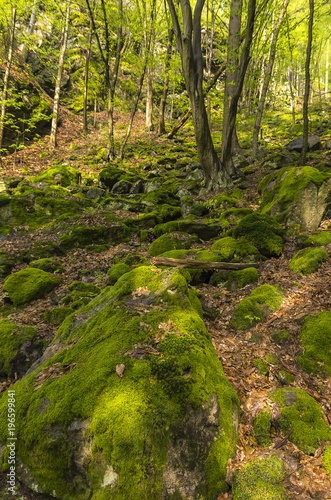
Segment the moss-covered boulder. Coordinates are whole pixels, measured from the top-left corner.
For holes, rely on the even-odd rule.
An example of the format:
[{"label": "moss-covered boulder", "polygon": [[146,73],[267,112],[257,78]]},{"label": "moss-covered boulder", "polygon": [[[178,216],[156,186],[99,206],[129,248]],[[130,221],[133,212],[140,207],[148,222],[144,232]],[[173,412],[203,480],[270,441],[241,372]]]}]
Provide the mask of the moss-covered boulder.
[{"label": "moss-covered boulder", "polygon": [[[86,306],[67,318],[59,329],[50,350],[51,355],[37,369],[15,385],[16,423],[20,436],[16,446],[17,472],[20,480],[40,491],[63,500],[109,498],[116,500],[175,498],[215,498],[228,487],[225,481],[227,461],[235,451],[238,421],[239,400],[225,376],[201,317],[202,309],[196,294],[177,270],[164,271],[151,267],[140,267],[120,277],[115,286],[107,288]],[[6,392],[0,396],[0,450],[2,464],[7,463],[8,449],[6,445],[8,424],[7,411],[8,396]]]},{"label": "moss-covered boulder", "polygon": [[211,278],[210,283],[211,285],[216,286],[224,285],[227,289],[237,289],[242,288],[251,283],[257,282],[259,277],[257,269],[250,267],[252,268],[248,268],[236,271],[226,272],[214,272]]},{"label": "moss-covered boulder", "polygon": [[238,473],[234,474],[233,482],[232,497],[233,500],[289,500],[281,483],[284,477],[285,473],[284,467],[281,461],[275,456],[271,456],[263,460],[257,459],[245,465]]},{"label": "moss-covered boulder", "polygon": [[172,250],[183,249],[189,249],[193,242],[197,240],[197,237],[193,235],[193,236],[186,233],[166,233],[155,240],[150,246],[148,250],[149,254],[153,256],[156,256]]},{"label": "moss-covered boulder", "polygon": [[126,273],[130,271],[130,267],[126,264],[122,262],[120,262],[115,264],[111,267],[107,273],[108,277],[107,284],[110,285],[114,285],[119,278]]},{"label": "moss-covered boulder", "polygon": [[10,274],[13,268],[19,261],[19,260],[15,255],[5,252],[0,252],[0,279],[4,278]]},{"label": "moss-covered boulder", "polygon": [[0,322],[0,378],[14,377],[16,372],[20,377],[25,373],[31,364],[39,358],[44,347],[43,342],[36,340],[38,333],[36,328],[29,326],[20,326],[6,319],[2,319]]},{"label": "moss-covered boulder", "polygon": [[33,300],[42,298],[60,284],[61,281],[59,277],[55,277],[48,273],[39,269],[27,268],[10,275],[6,278],[2,290],[15,306],[20,306]]},{"label": "moss-covered boulder", "polygon": [[317,248],[311,248],[307,249],[303,249],[296,253],[292,259],[289,265],[290,270],[298,274],[308,275],[318,270],[322,263],[328,259],[328,254],[325,249]]},{"label": "moss-covered boulder", "polygon": [[323,417],[322,409],[315,399],[308,395],[304,390],[296,388],[282,388],[269,393],[269,397],[279,405],[281,416],[278,422],[285,436],[290,430],[294,431],[289,435],[289,440],[305,453],[309,455],[313,455],[319,446],[319,442],[331,440],[331,429],[326,423]]},{"label": "moss-covered boulder", "polygon": [[315,168],[310,166],[305,166],[301,167],[286,167],[277,172],[267,175],[261,182],[258,189],[262,196],[261,212],[270,215],[280,222],[285,223],[287,227],[295,226],[299,226],[301,231],[316,230],[323,218],[329,218],[330,211],[331,177],[330,173],[322,172]]},{"label": "moss-covered boulder", "polygon": [[65,319],[68,316],[74,312],[74,309],[69,307],[56,307],[44,313],[44,319],[51,324],[56,325],[60,325]]},{"label": "moss-covered boulder", "polygon": [[44,183],[59,184],[64,187],[75,185],[80,183],[81,177],[81,173],[74,168],[68,165],[62,164],[64,165],[57,165],[50,167],[37,177],[33,177],[32,181],[36,183]]},{"label": "moss-covered boulder", "polygon": [[328,472],[331,477],[331,446],[327,446],[325,449],[323,456],[323,464],[325,468]]},{"label": "moss-covered boulder", "polygon": [[53,273],[61,273],[63,272],[63,268],[61,264],[57,261],[51,258],[43,258],[45,259],[40,259],[30,262],[29,267],[40,269],[46,272]]},{"label": "moss-covered boulder", "polygon": [[62,234],[59,238],[60,243],[60,247],[63,251],[67,251],[75,247],[88,247],[97,244],[104,244],[108,243],[113,244],[117,244],[126,240],[130,236],[130,231],[125,224],[114,223],[108,226],[96,226],[92,227],[80,226],[73,228],[70,232]]},{"label": "moss-covered boulder", "polygon": [[217,237],[222,231],[221,225],[211,225],[203,223],[193,222],[195,221],[180,220],[182,221],[171,221],[167,223],[158,225],[154,227],[153,234],[158,237],[163,234],[168,233],[178,232],[192,234],[196,234],[199,238],[203,240],[208,240]]},{"label": "moss-covered boulder", "polygon": [[260,254],[256,247],[251,244],[247,240],[243,239],[236,240],[235,238],[228,236],[220,239],[214,242],[211,247],[211,250],[217,254],[223,261],[242,262],[254,262],[260,258]]},{"label": "moss-covered boulder", "polygon": [[219,219],[222,225],[222,227],[228,228],[231,224],[236,224],[242,219],[246,216],[251,214],[254,211],[252,209],[238,208],[231,208],[226,210],[221,214],[220,219]]},{"label": "moss-covered boulder", "polygon": [[233,235],[237,238],[244,239],[257,248],[261,254],[268,258],[274,257],[278,257],[282,254],[284,242],[283,239],[284,231],[279,223],[267,215],[262,215],[254,213],[255,214],[248,215],[241,220],[233,230]]},{"label": "moss-covered boulder", "polygon": [[317,247],[327,245],[331,243],[331,232],[329,231],[320,231],[320,232],[307,235],[300,235],[297,239],[299,247],[303,248],[308,247],[312,247],[310,246]]},{"label": "moss-covered boulder", "polygon": [[180,198],[167,189],[162,188],[158,188],[145,194],[140,200],[140,202],[145,202],[152,203],[157,206],[165,204],[174,206],[178,206],[180,203]]},{"label": "moss-covered boulder", "polygon": [[324,311],[314,316],[308,317],[306,319],[299,338],[300,343],[303,349],[298,359],[301,368],[310,373],[318,374],[323,377],[327,377],[331,376],[331,352],[330,348],[331,344],[331,311]]},{"label": "moss-covered boulder", "polygon": [[254,437],[256,441],[259,445],[263,447],[267,447],[272,444],[272,440],[270,432],[271,430],[271,412],[266,410],[259,413],[254,422]]},{"label": "moss-covered boulder", "polygon": [[263,319],[273,312],[278,310],[283,300],[282,296],[276,288],[270,285],[265,284],[255,289],[248,297],[241,300],[231,318],[229,325],[232,328],[242,330],[250,328],[255,324]]},{"label": "moss-covered boulder", "polygon": [[99,181],[101,185],[106,188],[112,189],[116,183],[123,180],[131,184],[137,181],[140,177],[133,173],[122,170],[112,165],[110,165],[101,170],[99,174]]}]

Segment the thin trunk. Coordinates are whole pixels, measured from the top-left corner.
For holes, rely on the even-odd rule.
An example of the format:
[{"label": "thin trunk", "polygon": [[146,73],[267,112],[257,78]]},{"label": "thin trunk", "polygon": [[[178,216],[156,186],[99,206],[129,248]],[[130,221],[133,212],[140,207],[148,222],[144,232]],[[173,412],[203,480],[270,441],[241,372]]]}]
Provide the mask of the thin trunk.
[{"label": "thin trunk", "polygon": [[287,34],[288,42],[290,53],[290,72],[289,79],[291,98],[292,123],[291,130],[292,132],[294,129],[296,120],[295,113],[295,104],[296,102],[294,93],[293,88],[293,78],[294,74],[293,63],[293,52],[291,43],[290,39],[290,35],[289,22],[288,16],[286,13],[287,27]]},{"label": "thin trunk", "polygon": [[8,91],[8,86],[13,54],[16,19],[16,9],[14,6],[12,9],[12,20],[10,30],[9,44],[7,62],[4,78],[2,96],[1,110],[0,123],[0,152],[2,148],[4,130],[4,123],[6,108],[6,103]]},{"label": "thin trunk", "polygon": [[164,82],[163,91],[160,103],[159,117],[158,128],[158,136],[162,135],[166,133],[165,122],[164,115],[165,117],[165,109],[169,86],[169,72],[171,56],[174,33],[174,31],[172,28],[168,30],[168,41],[166,53],[165,64],[164,68],[165,78]]},{"label": "thin trunk", "polygon": [[54,150],[56,146],[56,140],[58,120],[59,106],[60,93],[62,76],[64,63],[65,54],[67,45],[68,33],[69,29],[70,9],[70,1],[67,1],[66,8],[66,15],[65,24],[63,32],[63,38],[61,46],[60,51],[58,66],[58,71],[56,81],[54,99],[53,111],[53,115],[51,127],[51,132],[49,142],[49,147],[50,151]]},{"label": "thin trunk", "polygon": [[148,68],[147,73],[147,85],[146,106],[146,127],[148,132],[151,132],[153,129],[153,88],[152,79],[151,68]]},{"label": "thin trunk", "polygon": [[303,145],[301,153],[300,160],[301,165],[305,164],[308,147],[308,130],[309,126],[308,117],[308,107],[310,87],[310,64],[312,44],[313,28],[314,6],[314,0],[309,0],[309,6],[310,12],[309,16],[308,39],[306,56],[305,69],[305,88],[303,108]]},{"label": "thin trunk", "polygon": [[[35,25],[36,24],[37,10],[39,6],[39,4],[38,0],[34,0],[28,28],[27,33],[27,37],[29,38],[33,34]],[[22,51],[22,59],[24,63],[27,61],[29,53],[28,43],[26,42],[25,41]]]},{"label": "thin trunk", "polygon": [[327,101],[328,97],[328,81],[329,63],[329,39],[327,42],[326,65],[325,82],[325,98]]},{"label": "thin trunk", "polygon": [[[215,15],[214,0],[212,0],[211,11],[211,24],[209,42],[207,49],[206,65],[207,69],[207,79],[208,85],[210,85],[211,79],[212,54],[213,52],[214,31],[215,19]],[[207,112],[210,125],[211,123],[211,102],[210,95],[208,92],[207,97]],[[208,15],[207,17],[207,23],[208,21]],[[207,34],[208,32],[208,27],[207,29]]]},{"label": "thin trunk", "polygon": [[95,97],[94,100],[94,115],[93,128],[96,128],[97,122],[97,97]]},{"label": "thin trunk", "polygon": [[258,146],[259,133],[261,125],[264,108],[268,89],[272,74],[276,51],[276,49],[279,31],[284,18],[285,13],[290,0],[284,0],[284,2],[271,38],[270,51],[269,58],[267,66],[265,73],[261,95],[258,106],[257,114],[255,123],[254,127],[252,149],[252,153],[254,157],[257,154]]},{"label": "thin trunk", "polygon": [[92,28],[92,24],[90,20],[90,26],[88,38],[88,47],[86,52],[85,61],[84,82],[84,86],[83,109],[83,134],[87,134],[88,130],[87,117],[87,108],[88,94],[89,72],[89,63],[91,55]]}]

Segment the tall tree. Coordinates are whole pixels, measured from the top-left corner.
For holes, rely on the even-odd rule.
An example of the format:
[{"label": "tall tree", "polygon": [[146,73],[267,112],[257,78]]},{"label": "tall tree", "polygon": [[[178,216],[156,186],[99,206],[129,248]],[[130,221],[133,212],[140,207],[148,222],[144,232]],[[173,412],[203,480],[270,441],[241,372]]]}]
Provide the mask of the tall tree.
[{"label": "tall tree", "polygon": [[308,106],[310,90],[310,64],[312,47],[313,31],[314,7],[314,0],[309,0],[309,17],[308,36],[308,40],[306,53],[305,72],[305,87],[303,109],[303,145],[301,153],[300,160],[301,165],[305,164],[308,147],[308,133],[309,129],[308,112]]},{"label": "tall tree", "polygon": [[168,41],[167,45],[165,61],[164,66],[164,74],[165,74],[163,90],[161,99],[160,104],[159,112],[158,129],[158,135],[162,135],[166,133],[165,122],[165,109],[169,86],[169,73],[172,48],[174,33],[174,31],[171,27],[168,31]]},{"label": "tall tree", "polygon": [[273,68],[275,59],[277,42],[279,33],[286,11],[288,5],[290,0],[283,0],[283,4],[281,9],[279,15],[277,22],[272,32],[269,57],[266,69],[265,69],[262,86],[256,117],[254,128],[253,136],[252,151],[254,157],[257,153],[258,147],[258,141],[259,135],[265,103],[270,81],[272,76]]},{"label": "tall tree", "polygon": [[65,22],[62,34],[62,38],[59,57],[58,66],[57,78],[56,78],[54,98],[53,109],[53,113],[51,126],[51,130],[49,142],[49,147],[50,151],[54,150],[56,146],[56,141],[58,121],[60,94],[62,76],[64,64],[65,54],[67,46],[67,42],[69,29],[70,11],[70,0],[67,0],[66,4],[65,17]]}]

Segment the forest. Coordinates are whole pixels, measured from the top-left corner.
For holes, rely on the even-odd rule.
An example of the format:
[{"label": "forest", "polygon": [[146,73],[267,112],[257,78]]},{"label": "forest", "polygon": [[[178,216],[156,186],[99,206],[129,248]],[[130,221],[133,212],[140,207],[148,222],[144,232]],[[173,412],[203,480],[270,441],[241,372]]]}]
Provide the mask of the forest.
[{"label": "forest", "polygon": [[331,102],[329,75],[331,4],[324,0],[17,0],[0,0],[0,500],[146,500],[331,500]]}]

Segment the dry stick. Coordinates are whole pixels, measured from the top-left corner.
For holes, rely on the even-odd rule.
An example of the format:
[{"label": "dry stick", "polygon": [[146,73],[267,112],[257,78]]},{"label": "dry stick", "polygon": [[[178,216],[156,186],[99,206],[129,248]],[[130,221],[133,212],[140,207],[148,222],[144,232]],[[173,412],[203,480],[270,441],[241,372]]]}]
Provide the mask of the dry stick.
[{"label": "dry stick", "polygon": [[179,259],[160,257],[155,257],[151,259],[151,265],[162,265],[172,267],[177,267],[177,266],[189,268],[208,269],[216,269],[239,270],[249,268],[251,267],[258,268],[260,264],[252,263],[237,263],[221,262],[201,261],[197,261],[193,259]]}]

